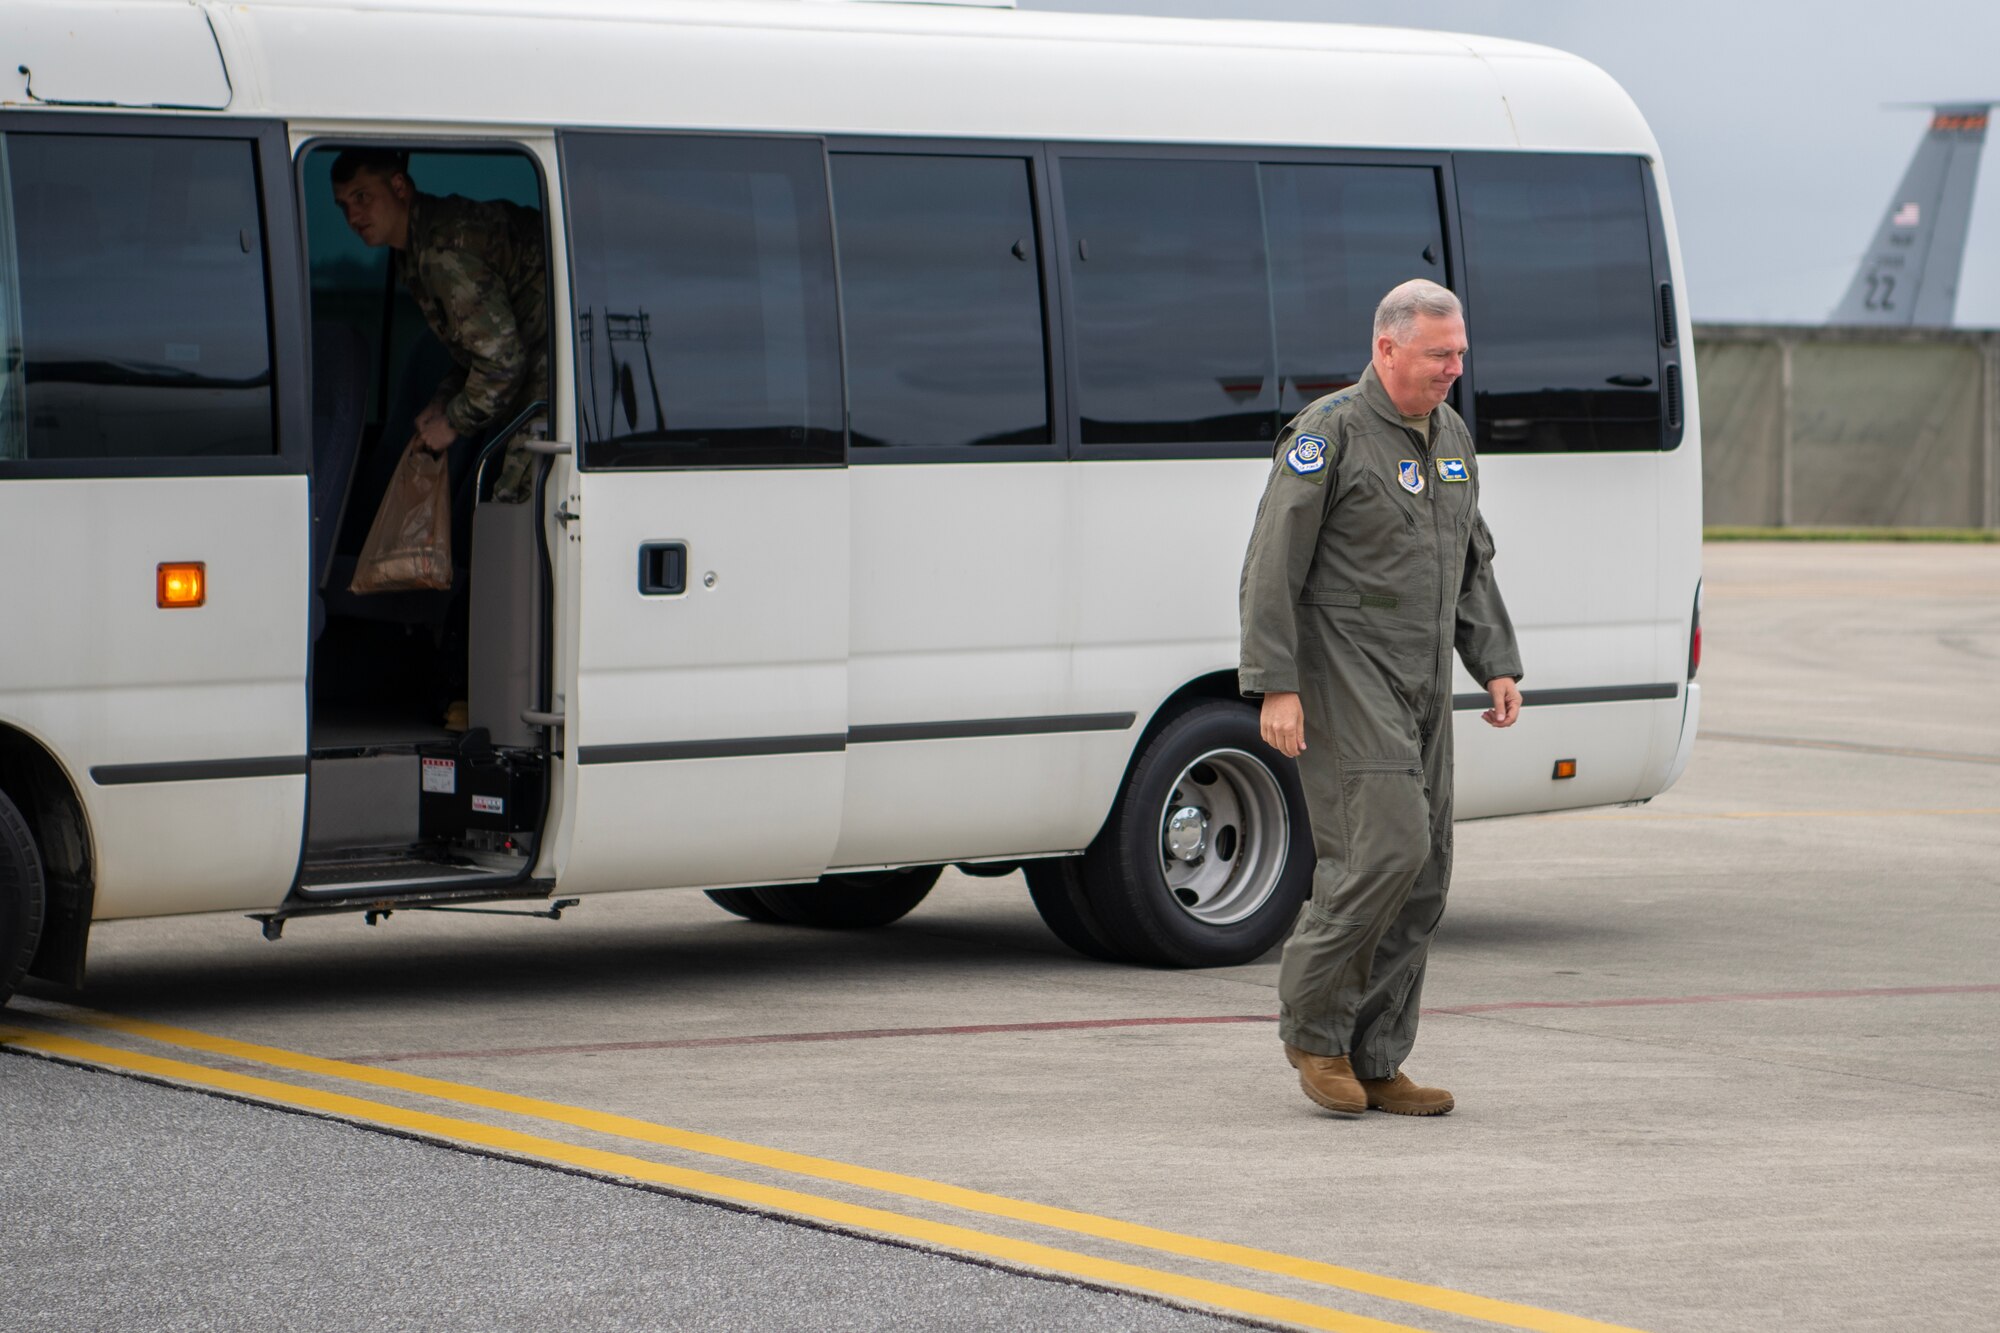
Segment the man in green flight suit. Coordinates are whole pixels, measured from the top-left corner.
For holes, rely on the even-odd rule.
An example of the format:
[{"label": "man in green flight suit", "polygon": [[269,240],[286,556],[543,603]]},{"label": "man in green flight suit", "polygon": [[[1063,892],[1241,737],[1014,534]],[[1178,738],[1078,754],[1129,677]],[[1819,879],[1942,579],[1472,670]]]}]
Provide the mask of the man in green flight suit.
[{"label": "man in green flight suit", "polygon": [[1444,402],[1468,352],[1462,307],[1449,290],[1420,278],[1393,288],[1375,311],[1373,360],[1357,385],[1312,403],[1282,431],[1242,572],[1240,690],[1261,702],[1261,732],[1269,745],[1298,760],[1317,856],[1311,895],[1282,953],[1280,1035],[1307,1097],[1331,1111],[1435,1115],[1453,1109],[1450,1093],[1417,1085],[1401,1068],[1414,1043],[1428,947],[1446,902],[1452,849],[1452,649],[1491,695],[1484,721],[1505,728],[1519,717],[1521,669],[1515,635],[1493,574],[1494,541],[1478,509],[1478,463],[1463,420]]},{"label": "man in green flight suit", "polygon": [[[539,211],[499,200],[483,201],[418,192],[402,154],[387,149],[350,149],[338,154],[331,171],[334,197],[350,226],[367,245],[393,249],[395,273],[457,365],[416,419],[416,440],[431,453],[446,453],[456,442],[509,422],[536,401],[548,402],[546,234]],[[493,488],[493,499],[517,503],[530,498],[533,458],[524,441],[544,433],[546,414],[539,414],[512,436]]]}]

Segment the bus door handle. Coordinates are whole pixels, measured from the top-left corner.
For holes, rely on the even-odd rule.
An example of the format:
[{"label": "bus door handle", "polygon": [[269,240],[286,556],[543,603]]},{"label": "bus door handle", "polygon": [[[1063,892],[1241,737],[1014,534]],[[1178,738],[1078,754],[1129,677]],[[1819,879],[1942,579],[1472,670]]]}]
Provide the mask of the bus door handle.
[{"label": "bus door handle", "polygon": [[642,596],[670,596],[684,594],[687,588],[687,546],[684,541],[644,543],[639,547],[638,570],[638,590]]}]

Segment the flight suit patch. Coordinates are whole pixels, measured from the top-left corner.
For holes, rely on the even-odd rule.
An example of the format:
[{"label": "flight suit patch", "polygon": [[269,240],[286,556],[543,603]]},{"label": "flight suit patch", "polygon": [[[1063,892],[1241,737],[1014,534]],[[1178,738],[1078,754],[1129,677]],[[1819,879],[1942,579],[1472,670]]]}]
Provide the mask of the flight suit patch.
[{"label": "flight suit patch", "polygon": [[1325,454],[1327,443],[1324,438],[1315,435],[1303,434],[1296,437],[1292,447],[1285,456],[1285,461],[1294,473],[1301,476],[1310,476],[1323,470],[1327,463]]},{"label": "flight suit patch", "polygon": [[1446,482],[1469,482],[1469,473],[1465,460],[1461,458],[1438,458],[1435,465],[1440,480]]},{"label": "flight suit patch", "polygon": [[1404,489],[1413,494],[1419,494],[1423,491],[1425,482],[1420,463],[1416,460],[1400,460],[1398,464],[1399,480]]}]

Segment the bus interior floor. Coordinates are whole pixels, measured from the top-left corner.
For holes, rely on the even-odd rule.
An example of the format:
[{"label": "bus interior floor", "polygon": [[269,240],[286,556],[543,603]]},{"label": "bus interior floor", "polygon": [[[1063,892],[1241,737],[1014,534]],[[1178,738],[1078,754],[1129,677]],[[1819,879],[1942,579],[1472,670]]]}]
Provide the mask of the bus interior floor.
[{"label": "bus interior floor", "polygon": [[405,748],[454,740],[459,734],[444,727],[442,718],[410,708],[395,708],[371,704],[338,704],[317,708],[312,722],[311,741],[314,752],[377,750],[387,748]]}]

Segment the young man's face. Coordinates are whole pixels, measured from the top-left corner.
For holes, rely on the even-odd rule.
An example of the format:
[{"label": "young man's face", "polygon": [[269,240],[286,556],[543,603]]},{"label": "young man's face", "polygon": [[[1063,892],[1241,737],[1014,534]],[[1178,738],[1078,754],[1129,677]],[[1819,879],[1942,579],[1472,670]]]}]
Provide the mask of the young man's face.
[{"label": "young man's face", "polygon": [[408,177],[400,173],[387,174],[363,167],[349,181],[333,186],[334,197],[348,224],[362,241],[372,247],[389,246],[402,249],[407,241],[410,200],[414,192]]}]

